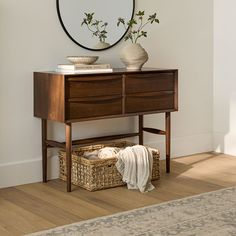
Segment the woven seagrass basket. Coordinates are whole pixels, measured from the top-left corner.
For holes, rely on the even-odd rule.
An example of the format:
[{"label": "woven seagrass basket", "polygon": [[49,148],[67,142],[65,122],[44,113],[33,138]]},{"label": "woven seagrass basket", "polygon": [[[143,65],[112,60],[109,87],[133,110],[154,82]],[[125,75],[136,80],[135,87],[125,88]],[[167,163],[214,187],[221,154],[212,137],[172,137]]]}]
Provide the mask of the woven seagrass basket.
[{"label": "woven seagrass basket", "polygon": [[[94,151],[102,148],[107,146],[111,147],[115,147],[124,148],[128,146],[132,146],[136,144],[129,142],[124,141],[120,142],[117,142],[87,146],[83,147],[77,147],[73,149],[72,158],[72,184],[76,185],[91,191],[99,190],[119,186],[126,184],[122,181],[122,177],[118,171],[115,165],[117,161],[117,158],[101,159],[93,160],[89,160],[83,157],[83,153],[89,151]],[[156,180],[160,178],[159,161],[159,151],[155,149],[151,149],[153,154],[153,161],[152,180]],[[59,178],[66,181],[67,177],[66,162],[66,152],[63,150],[59,151],[60,170],[60,174]]]}]

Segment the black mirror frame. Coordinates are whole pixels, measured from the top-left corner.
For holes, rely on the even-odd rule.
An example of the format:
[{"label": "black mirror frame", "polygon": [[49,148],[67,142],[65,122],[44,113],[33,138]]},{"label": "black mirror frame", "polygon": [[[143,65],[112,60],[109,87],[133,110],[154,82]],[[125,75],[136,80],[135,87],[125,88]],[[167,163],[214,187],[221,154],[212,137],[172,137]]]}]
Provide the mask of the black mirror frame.
[{"label": "black mirror frame", "polygon": [[[56,5],[58,17],[60,22],[63,29],[67,35],[74,43],[83,48],[88,50],[95,51],[101,51],[106,50],[113,47],[114,46],[120,42],[124,37],[128,31],[129,30],[129,26],[127,29],[124,34],[120,37],[120,39],[115,42],[115,43],[106,48],[100,49],[95,49],[89,48],[77,42],[70,34],[67,30],[63,22],[60,12],[59,0],[56,0]],[[131,19],[133,19],[135,10],[135,0],[133,0],[133,6],[132,15]]]}]

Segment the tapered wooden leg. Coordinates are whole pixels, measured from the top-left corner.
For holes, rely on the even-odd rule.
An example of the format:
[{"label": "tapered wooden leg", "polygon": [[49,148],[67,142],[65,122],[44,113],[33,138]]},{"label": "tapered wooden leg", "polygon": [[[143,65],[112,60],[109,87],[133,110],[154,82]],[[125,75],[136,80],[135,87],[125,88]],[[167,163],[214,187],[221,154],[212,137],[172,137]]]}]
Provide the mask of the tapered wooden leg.
[{"label": "tapered wooden leg", "polygon": [[72,157],[71,158],[72,150],[72,128],[71,130],[72,126],[71,123],[67,123],[69,124],[66,124],[66,152],[67,168],[67,192],[71,192],[71,173],[72,159],[71,161]]},{"label": "tapered wooden leg", "polygon": [[42,120],[42,174],[43,182],[46,183],[47,181],[47,146],[46,142],[47,138],[47,120],[43,119]]},{"label": "tapered wooden leg", "polygon": [[139,115],[139,144],[142,145],[143,145],[143,115]]},{"label": "tapered wooden leg", "polygon": [[171,128],[171,116],[170,112],[166,112],[168,113],[165,113],[165,123],[166,139],[166,172],[169,173],[170,173],[170,144]]}]

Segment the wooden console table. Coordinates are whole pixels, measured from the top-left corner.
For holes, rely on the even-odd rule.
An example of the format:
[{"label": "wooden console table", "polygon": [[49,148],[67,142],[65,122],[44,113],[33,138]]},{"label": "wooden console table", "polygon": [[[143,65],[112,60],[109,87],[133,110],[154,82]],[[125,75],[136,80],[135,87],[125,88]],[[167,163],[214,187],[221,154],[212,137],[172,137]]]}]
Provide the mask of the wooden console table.
[{"label": "wooden console table", "polygon": [[[124,69],[116,69],[111,73],[81,74],[67,74],[52,72],[34,72],[34,116],[42,119],[42,158],[43,182],[47,182],[47,149],[51,147],[66,148],[67,168],[67,191],[71,192],[71,159],[72,145],[82,145],[102,141],[139,136],[139,143],[143,145],[143,131],[166,136],[166,172],[170,173],[170,136],[171,112],[178,110],[178,70],[172,69],[144,69],[140,71],[127,71]],[[126,117],[129,116],[139,116],[139,132],[93,138],[76,140],[72,140],[72,123],[82,121],[121,117]],[[59,142],[47,139],[47,120],[61,122],[65,124],[66,134],[65,142]],[[165,131],[152,128],[143,127],[143,116],[146,114],[153,114],[156,113],[165,113]]]}]

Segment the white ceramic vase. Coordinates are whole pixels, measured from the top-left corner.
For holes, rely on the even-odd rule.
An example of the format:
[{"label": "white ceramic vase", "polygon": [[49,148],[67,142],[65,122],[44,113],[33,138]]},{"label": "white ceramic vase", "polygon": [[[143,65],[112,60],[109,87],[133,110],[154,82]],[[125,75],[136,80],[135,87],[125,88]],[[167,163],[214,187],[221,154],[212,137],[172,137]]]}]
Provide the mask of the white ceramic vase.
[{"label": "white ceramic vase", "polygon": [[129,70],[140,70],[144,64],[145,63],[146,63],[148,59],[148,55],[144,48],[138,43],[129,43],[131,44],[127,44],[121,51],[120,56],[121,61],[126,65],[126,69]]},{"label": "white ceramic vase", "polygon": [[104,49],[109,47],[111,45],[109,43],[103,42],[98,42],[94,47],[94,49]]}]

